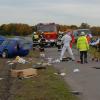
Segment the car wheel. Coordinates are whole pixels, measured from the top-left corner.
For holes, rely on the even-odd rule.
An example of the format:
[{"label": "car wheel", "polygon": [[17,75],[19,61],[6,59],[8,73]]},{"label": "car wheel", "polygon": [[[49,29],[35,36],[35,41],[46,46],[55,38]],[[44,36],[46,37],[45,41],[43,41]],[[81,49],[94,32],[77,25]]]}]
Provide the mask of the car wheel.
[{"label": "car wheel", "polygon": [[4,52],[3,50],[2,56],[3,58],[7,58],[8,56],[8,51],[6,49]]}]

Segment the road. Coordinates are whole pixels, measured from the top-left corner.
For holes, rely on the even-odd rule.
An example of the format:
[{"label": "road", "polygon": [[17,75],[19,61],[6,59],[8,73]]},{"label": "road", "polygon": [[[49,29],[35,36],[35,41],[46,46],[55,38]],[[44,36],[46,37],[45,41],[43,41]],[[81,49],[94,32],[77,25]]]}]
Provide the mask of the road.
[{"label": "road", "polygon": [[[79,54],[75,49],[73,50],[76,60],[77,61],[67,61],[54,64],[54,67],[61,72],[67,73],[65,74],[67,75],[63,76],[64,80],[68,83],[71,88],[71,89],[82,93],[81,94],[79,97],[80,97],[80,100],[100,100],[100,69],[96,69],[92,67],[100,67],[100,61],[98,62],[91,61],[91,57],[89,55],[88,62],[90,63],[86,64],[81,64],[76,62],[79,60]],[[60,55],[60,52],[57,51],[57,48],[47,48],[45,52],[45,53],[47,57],[51,57],[55,59],[58,59]],[[74,72],[74,69],[79,69],[79,71],[78,72]]]}]

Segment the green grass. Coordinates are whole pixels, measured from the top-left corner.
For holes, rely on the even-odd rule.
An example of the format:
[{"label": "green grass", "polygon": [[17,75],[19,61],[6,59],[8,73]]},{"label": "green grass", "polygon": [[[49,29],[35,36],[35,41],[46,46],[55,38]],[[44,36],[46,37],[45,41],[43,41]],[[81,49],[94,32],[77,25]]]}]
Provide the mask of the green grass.
[{"label": "green grass", "polygon": [[95,48],[90,46],[89,52],[92,56],[94,58],[95,57],[100,58],[100,52],[98,52]]},{"label": "green grass", "polygon": [[[32,78],[29,78],[21,80],[17,79],[17,81],[16,79],[12,87],[13,88],[12,92],[13,96],[13,100],[79,100],[78,97],[77,97],[69,92],[71,91],[69,86],[67,85],[66,84],[60,75],[56,75],[54,74],[56,71],[53,66],[47,66],[47,68],[46,69],[38,70],[38,75]],[[32,58],[36,57],[39,57],[39,52],[37,51],[32,52],[32,50],[29,55],[26,57],[34,57]]]},{"label": "green grass", "polygon": [[54,74],[55,70],[54,71],[53,67],[46,67],[48,68],[44,70],[40,70],[38,73],[38,76],[33,78],[25,79],[21,80],[21,81],[19,80],[17,84],[21,85],[22,83],[22,87],[19,88],[21,89],[18,89],[14,97],[15,97],[14,100],[78,100],[77,97],[76,97],[69,92],[70,90],[68,85],[66,85],[62,78],[59,76]]}]

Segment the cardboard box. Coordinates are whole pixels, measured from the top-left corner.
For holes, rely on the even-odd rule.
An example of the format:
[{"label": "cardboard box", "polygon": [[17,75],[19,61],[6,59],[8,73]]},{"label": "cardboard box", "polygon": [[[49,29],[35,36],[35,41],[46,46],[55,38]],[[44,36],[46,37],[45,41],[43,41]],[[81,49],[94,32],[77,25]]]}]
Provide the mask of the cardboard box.
[{"label": "cardboard box", "polygon": [[29,68],[27,69],[19,70],[15,70],[11,69],[11,76],[14,77],[25,77],[36,76],[37,74],[37,69]]}]

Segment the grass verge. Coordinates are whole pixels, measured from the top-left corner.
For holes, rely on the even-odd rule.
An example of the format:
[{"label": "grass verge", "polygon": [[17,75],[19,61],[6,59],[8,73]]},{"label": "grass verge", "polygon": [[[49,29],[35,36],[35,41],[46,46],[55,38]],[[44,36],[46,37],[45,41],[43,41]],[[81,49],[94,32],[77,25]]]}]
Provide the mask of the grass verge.
[{"label": "grass verge", "polygon": [[100,60],[100,52],[96,50],[96,48],[90,46],[89,52],[92,56],[92,58],[99,58]]}]

